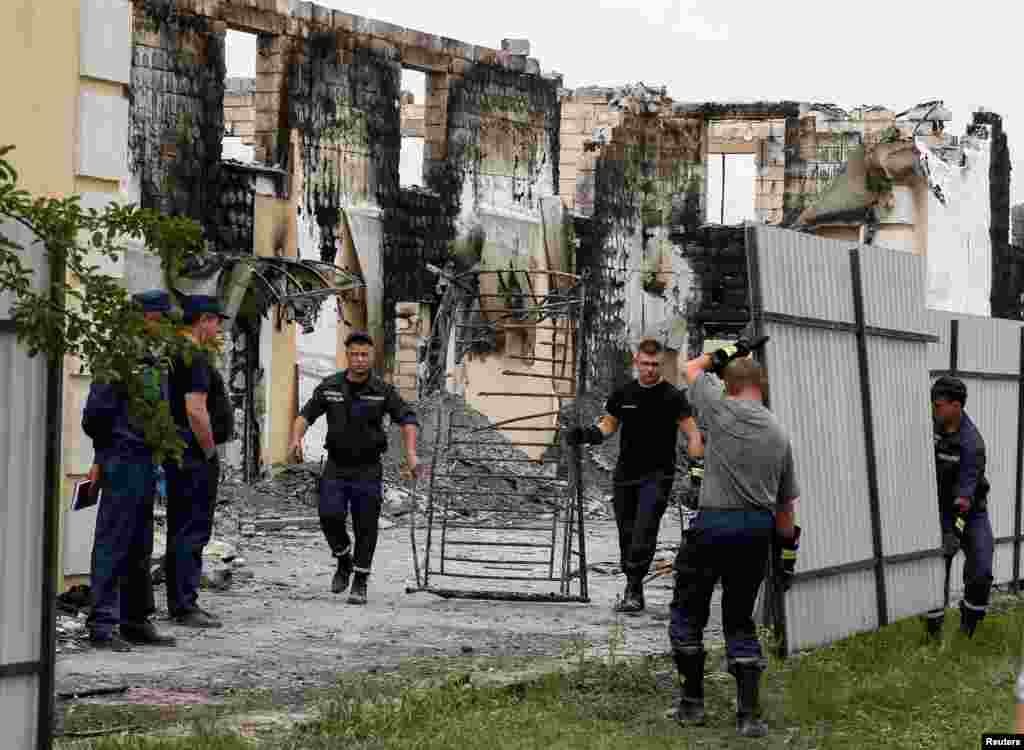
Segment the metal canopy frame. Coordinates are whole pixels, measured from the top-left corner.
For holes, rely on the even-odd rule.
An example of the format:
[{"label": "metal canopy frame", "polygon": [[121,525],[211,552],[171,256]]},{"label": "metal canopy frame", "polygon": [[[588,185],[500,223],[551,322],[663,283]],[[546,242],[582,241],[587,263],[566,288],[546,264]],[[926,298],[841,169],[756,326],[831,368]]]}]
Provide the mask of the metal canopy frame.
[{"label": "metal canopy frame", "polygon": [[[479,332],[550,331],[548,346],[535,357],[514,357],[540,365],[537,372],[503,370],[503,377],[547,380],[554,386],[549,394],[528,386],[529,393],[481,392],[480,398],[511,396],[556,399],[559,410],[524,405],[521,414],[481,428],[459,421],[461,409],[442,402],[437,415],[426,512],[425,549],[422,581],[414,539],[417,585],[406,591],[425,591],[441,597],[505,601],[572,602],[589,603],[583,497],[582,452],[565,440],[565,427],[581,426],[580,396],[585,392],[586,353],[581,328],[585,299],[584,279],[574,274],[512,270],[504,271],[477,270],[458,276],[459,283],[472,275],[475,290],[482,275],[502,273],[525,281],[526,287],[500,294],[510,311],[473,322],[479,300],[496,295],[463,295],[448,323],[450,330],[435,332],[457,351],[457,362],[477,339]],[[486,460],[495,467],[491,473],[477,473],[457,466],[464,448],[487,446],[495,432],[514,433],[513,439],[498,444],[526,449],[554,445],[537,439],[534,433],[556,431],[568,463],[566,477],[515,472],[518,466],[556,464],[558,459],[503,458]],[[536,483],[536,492],[482,492],[459,488],[467,480],[500,479],[524,479]],[[442,578],[490,582],[494,589],[443,588],[434,582]],[[561,415],[566,401],[573,404],[568,426],[561,419],[553,426],[522,425],[531,420]],[[534,280],[543,276],[552,281],[551,292],[536,293]],[[550,591],[524,590],[524,582],[550,583]],[[462,515],[465,508],[484,512],[490,519]],[[479,508],[485,497],[491,498],[486,509]]]}]

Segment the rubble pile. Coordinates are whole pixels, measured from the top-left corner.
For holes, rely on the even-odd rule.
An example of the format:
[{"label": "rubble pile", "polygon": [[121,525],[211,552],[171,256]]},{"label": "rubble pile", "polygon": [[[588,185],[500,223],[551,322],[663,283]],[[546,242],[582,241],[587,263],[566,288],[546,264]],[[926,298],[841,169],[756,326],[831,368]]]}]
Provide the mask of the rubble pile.
[{"label": "rubble pile", "polygon": [[[509,507],[512,502],[527,512],[535,511],[540,516],[554,512],[572,490],[567,469],[556,444],[544,454],[545,462],[526,462],[528,456],[502,433],[490,428],[494,425],[487,417],[473,409],[461,397],[451,394],[436,394],[417,402],[417,413],[420,421],[419,454],[421,464],[426,465],[416,493],[417,507],[423,510],[430,487],[431,467],[434,475],[433,484],[438,504],[447,501],[449,514],[454,517],[475,517]],[[410,482],[402,478],[400,441],[392,440],[384,467],[385,479],[392,491],[392,516],[409,511]],[[610,496],[585,482],[585,517],[602,519],[610,516]],[[443,418],[440,452],[434,465],[434,447],[438,418]]]}]

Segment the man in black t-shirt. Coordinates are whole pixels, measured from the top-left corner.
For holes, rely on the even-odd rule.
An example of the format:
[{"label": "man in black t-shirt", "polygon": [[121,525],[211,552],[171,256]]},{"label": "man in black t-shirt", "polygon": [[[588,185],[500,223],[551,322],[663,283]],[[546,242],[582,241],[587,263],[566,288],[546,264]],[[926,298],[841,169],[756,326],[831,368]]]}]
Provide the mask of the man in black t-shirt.
[{"label": "man in black t-shirt", "polygon": [[634,361],[639,377],[611,394],[606,405],[607,414],[595,425],[575,429],[570,436],[571,443],[599,444],[621,427],[620,453],[615,471],[613,504],[618,528],[621,566],[627,580],[625,592],[615,609],[620,612],[635,613],[644,610],[643,580],[653,560],[660,523],[667,506],[674,478],[677,434],[681,430],[688,436],[687,451],[693,457],[702,455],[702,440],[685,394],[662,378],[663,346],[655,339],[645,339],[640,343]]},{"label": "man in black t-shirt", "polygon": [[[167,517],[166,587],[169,613],[176,623],[195,628],[221,628],[220,619],[198,606],[198,592],[202,569],[202,552],[211,539],[220,470],[219,460],[207,402],[211,387],[210,365],[203,356],[194,356],[187,366],[181,357],[175,361],[170,377],[169,398],[171,414],[186,445],[181,466],[171,462],[165,464],[168,496]],[[195,295],[184,300],[184,321],[188,328],[187,334],[198,347],[206,346],[219,335],[222,319],[226,318],[216,296]]]},{"label": "man in black t-shirt", "polygon": [[[381,458],[387,447],[387,436],[382,422],[386,413],[402,432],[408,467],[414,475],[419,471],[416,444],[418,424],[414,410],[400,396],[397,389],[372,373],[373,340],[366,332],[357,331],[349,335],[345,343],[348,368],[326,378],[318,385],[294,422],[289,453],[301,461],[303,438],[309,426],[323,415],[327,421],[326,449],[328,458],[319,487],[319,513],[322,531],[337,562],[337,569],[332,580],[332,592],[343,593],[351,585],[347,602],[361,605],[367,603],[367,583],[377,542],[383,494]],[[351,513],[353,543],[345,524]]]}]

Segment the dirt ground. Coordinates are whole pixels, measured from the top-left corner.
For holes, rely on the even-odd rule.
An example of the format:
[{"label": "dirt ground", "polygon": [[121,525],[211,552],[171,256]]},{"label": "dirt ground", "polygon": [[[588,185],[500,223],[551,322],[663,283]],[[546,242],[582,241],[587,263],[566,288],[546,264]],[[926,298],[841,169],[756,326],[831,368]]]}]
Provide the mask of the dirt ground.
[{"label": "dirt ground", "polygon": [[[128,653],[97,652],[88,647],[62,651],[57,660],[57,690],[59,694],[126,685],[135,690],[203,690],[210,698],[233,689],[270,689],[277,704],[298,707],[306,690],[335,683],[340,673],[398,668],[409,657],[456,656],[562,656],[567,644],[582,637],[597,655],[606,649],[616,621],[624,624],[624,642],[617,651],[626,654],[665,653],[668,648],[667,630],[672,577],[657,578],[647,586],[648,609],[643,615],[623,617],[611,611],[624,580],[617,570],[617,553],[613,520],[590,521],[587,532],[591,604],[500,602],[442,598],[426,592],[406,593],[406,586],[414,583],[407,525],[403,522],[381,532],[367,606],[353,606],[329,590],[334,563],[318,530],[282,530],[246,537],[230,533],[248,518],[229,511],[217,520],[218,532],[236,545],[252,578],[233,582],[226,591],[202,591],[201,605],[223,618],[224,628],[199,632],[172,625],[167,619],[163,585],[157,587],[158,626],[179,638],[174,648],[138,647]],[[680,537],[680,519],[672,508],[663,519],[659,557],[669,557]],[[711,642],[719,638],[717,601],[707,636]],[[556,591],[557,583],[527,583],[528,590]],[[431,581],[438,586],[459,587],[467,584],[444,578]]]}]

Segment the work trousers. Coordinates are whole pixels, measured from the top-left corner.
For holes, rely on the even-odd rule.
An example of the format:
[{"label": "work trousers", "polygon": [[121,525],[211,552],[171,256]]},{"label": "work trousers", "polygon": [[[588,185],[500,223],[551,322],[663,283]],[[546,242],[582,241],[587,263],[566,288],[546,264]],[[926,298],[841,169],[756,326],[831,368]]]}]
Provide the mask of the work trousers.
[{"label": "work trousers", "polygon": [[654,557],[661,520],[666,510],[674,476],[660,474],[638,479],[627,479],[616,474],[613,498],[613,506],[619,535],[620,565],[629,580],[642,579],[648,571]]},{"label": "work trousers", "polygon": [[181,468],[172,462],[165,465],[167,488],[167,528],[166,579],[168,610],[173,618],[196,608],[202,571],[202,553],[212,536],[220,471],[218,463],[208,461],[187,450]]},{"label": "work trousers", "polygon": [[[369,573],[378,539],[380,513],[382,508],[382,479],[334,479],[322,478],[320,482],[318,507],[322,531],[334,556],[339,558],[352,555],[354,572]],[[351,515],[354,546],[346,527],[349,515]]]},{"label": "work trousers", "polygon": [[[976,611],[985,612],[989,603],[993,577],[994,536],[987,511],[972,511],[967,516],[964,530],[960,539],[960,545],[964,555],[963,575],[965,604]],[[942,518],[943,533],[953,530],[954,517],[951,513],[945,513]]]},{"label": "work trousers", "polygon": [[142,623],[155,612],[150,566],[153,544],[153,511],[155,487],[155,468],[150,460],[134,456],[117,456],[101,463],[102,497],[98,506],[91,566],[91,591],[93,604],[88,623],[94,638],[108,638],[119,623]]},{"label": "work trousers", "polygon": [[764,658],[753,618],[753,610],[769,557],[774,531],[774,517],[770,511],[752,510],[718,511],[700,510],[685,534],[675,562],[674,594],[670,609],[669,638],[674,651],[685,651],[702,647],[703,632],[709,620],[712,595],[718,580],[722,583],[722,618],[728,659],[744,661]]}]

